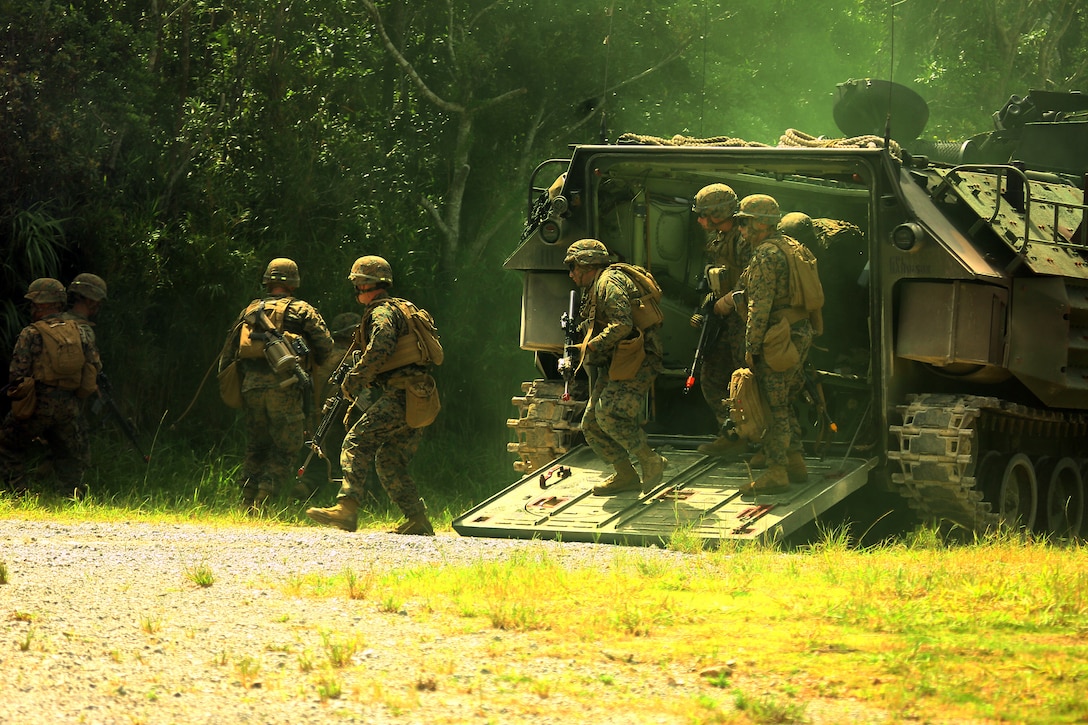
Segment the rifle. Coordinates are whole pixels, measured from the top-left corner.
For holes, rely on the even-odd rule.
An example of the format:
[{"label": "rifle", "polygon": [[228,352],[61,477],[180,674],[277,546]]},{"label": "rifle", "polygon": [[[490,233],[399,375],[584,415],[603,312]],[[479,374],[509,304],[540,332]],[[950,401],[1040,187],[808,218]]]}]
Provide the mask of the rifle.
[{"label": "rifle", "polygon": [[310,353],[302,337],[295,336],[288,340],[272,323],[265,312],[262,304],[244,319],[250,326],[260,330],[265,335],[264,356],[276,375],[289,371],[294,375],[279,385],[285,388],[297,383],[301,388],[304,415],[308,418],[313,408],[313,389],[311,377],[302,367],[300,360]]},{"label": "rifle", "polygon": [[341,386],[347,374],[351,370],[361,357],[360,351],[349,348],[341,362],[331,375],[328,382],[334,387],[334,392],[325,400],[322,410],[322,417],[311,439],[304,443],[310,449],[307,456],[302,465],[297,471],[296,480],[301,481],[314,455],[326,461],[327,466],[331,477],[331,463],[323,451],[322,447],[331,427],[336,420],[343,418],[344,413],[350,402],[342,391]]},{"label": "rifle", "polygon": [[[806,396],[814,407],[820,420],[833,434],[838,432],[838,427],[829,414],[822,386],[817,379],[819,374],[812,363],[806,360],[802,370],[802,375]],[[823,437],[823,431],[820,431],[819,439]]]},{"label": "rifle", "polygon": [[144,453],[140,445],[137,432],[131,420],[124,416],[114,400],[112,390],[112,384],[104,372],[99,372],[97,380],[99,401],[107,408],[125,436],[131,443],[145,463],[149,463],[149,456]]},{"label": "rifle", "polygon": [[708,294],[701,305],[697,308],[693,316],[702,315],[702,323],[700,329],[700,333],[694,356],[684,386],[683,393],[687,395],[696,383],[696,374],[700,366],[708,340],[713,338],[713,331],[711,326],[715,324],[713,310],[714,300],[713,296]]},{"label": "rifle", "polygon": [[575,316],[576,291],[571,290],[569,301],[569,310],[561,315],[560,325],[564,332],[564,351],[563,356],[558,362],[557,366],[559,374],[563,377],[565,384],[562,400],[567,401],[571,400],[570,386],[573,381],[577,371],[574,359],[574,355],[578,345],[576,337],[577,331],[577,324]]}]

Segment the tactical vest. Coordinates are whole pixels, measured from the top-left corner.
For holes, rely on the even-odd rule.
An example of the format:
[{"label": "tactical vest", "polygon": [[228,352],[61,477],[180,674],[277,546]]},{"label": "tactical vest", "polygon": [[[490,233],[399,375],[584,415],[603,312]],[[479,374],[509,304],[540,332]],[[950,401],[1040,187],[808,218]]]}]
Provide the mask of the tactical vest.
[{"label": "tactical vest", "polygon": [[85,359],[79,326],[77,322],[56,317],[52,317],[34,322],[33,327],[40,333],[43,343],[43,353],[35,358],[33,365],[33,376],[37,381],[49,386],[74,391],[80,387]]}]

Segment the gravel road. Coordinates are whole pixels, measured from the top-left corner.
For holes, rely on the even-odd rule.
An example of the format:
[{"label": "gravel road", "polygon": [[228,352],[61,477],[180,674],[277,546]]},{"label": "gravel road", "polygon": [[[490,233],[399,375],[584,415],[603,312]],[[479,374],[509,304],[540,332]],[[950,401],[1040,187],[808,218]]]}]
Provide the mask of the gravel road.
[{"label": "gravel road", "polygon": [[[543,693],[515,682],[620,679],[628,702],[657,703],[640,714],[634,704],[622,722],[690,722],[691,707],[670,709],[669,702],[688,703],[711,690],[718,699],[729,699],[689,671],[666,677],[649,665],[639,680],[639,665],[607,655],[572,662],[535,654],[538,635],[490,629],[486,622],[446,619],[409,601],[399,613],[383,612],[374,601],[334,597],[299,597],[282,583],[309,574],[479,562],[542,546],[557,560],[608,567],[618,548],[604,545],[463,538],[449,534],[430,538],[371,533],[348,534],[330,529],[140,523],[62,523],[0,519],[0,562],[6,566],[8,583],[0,587],[0,723],[317,723],[605,722],[616,719],[616,699],[571,698],[562,692]],[[303,658],[323,659],[332,636],[357,636],[364,643],[335,678],[342,690],[337,698],[321,697],[323,667],[300,668]],[[204,563],[217,577],[210,587],[198,587],[185,573]],[[819,702],[805,709],[807,722],[842,722],[842,710],[822,716]],[[852,722],[883,722],[882,713],[853,712]],[[686,555],[649,549],[639,555],[667,557],[681,564]]]}]

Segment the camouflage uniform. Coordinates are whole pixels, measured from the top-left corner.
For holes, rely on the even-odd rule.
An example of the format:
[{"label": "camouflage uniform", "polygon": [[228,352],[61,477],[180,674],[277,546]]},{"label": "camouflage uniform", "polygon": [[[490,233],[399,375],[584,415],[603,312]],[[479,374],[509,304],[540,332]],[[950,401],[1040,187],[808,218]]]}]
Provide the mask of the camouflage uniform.
[{"label": "camouflage uniform", "polygon": [[[389,497],[409,520],[424,513],[424,506],[408,467],[422,439],[422,428],[411,428],[406,421],[406,390],[397,382],[430,372],[430,365],[411,364],[381,372],[381,368],[397,346],[398,339],[409,333],[408,320],[384,290],[367,308],[356,332],[355,344],[364,354],[348,374],[342,386],[347,395],[358,399],[356,405],[365,405],[365,411],[346,433],[339,462],[345,478],[337,499],[350,499],[358,506],[364,498],[369,470],[372,461],[379,480]],[[368,393],[374,398],[365,404]]]},{"label": "camouflage uniform", "polygon": [[807,317],[791,325],[791,337],[799,353],[799,363],[786,371],[776,372],[768,366],[762,355],[763,341],[770,324],[789,308],[789,267],[785,253],[772,241],[782,235],[776,232],[754,249],[749,266],[742,277],[741,284],[748,296],[748,315],[745,333],[746,353],[751,354],[754,362],[754,373],[761,391],[766,397],[772,422],[763,439],[763,449],[768,466],[786,465],[788,451],[802,451],[800,425],[791,403],[803,386],[802,369],[813,341],[813,329]]},{"label": "camouflage uniform", "polygon": [[581,428],[588,444],[603,460],[612,465],[628,461],[630,455],[647,446],[647,436],[641,425],[642,410],[646,395],[663,367],[661,342],[656,327],[644,331],[645,358],[635,376],[631,380],[615,381],[609,378],[608,369],[618,344],[630,336],[635,328],[632,317],[632,301],[640,297],[639,288],[626,274],[618,270],[605,269],[593,285],[593,292],[582,301],[582,317],[592,326],[595,333],[588,342],[585,365],[589,367],[593,384],[589,400],[581,422]]},{"label": "camouflage uniform", "polygon": [[[262,501],[275,493],[281,482],[293,478],[307,423],[303,407],[303,390],[299,384],[282,385],[292,377],[291,373],[276,374],[263,357],[239,359],[244,419],[247,441],[242,473],[243,499],[247,502]],[[262,298],[268,306],[281,299],[292,299],[284,312],[283,330],[301,335],[310,349],[311,364],[320,365],[330,355],[333,345],[331,336],[320,314],[307,302],[280,295]],[[235,331],[225,347],[221,367],[237,357],[240,335]],[[253,300],[239,315],[235,327],[237,331],[247,310],[262,300]]]},{"label": "camouflage uniform", "polygon": [[860,228],[849,222],[826,218],[810,218],[802,213],[794,212],[784,216],[779,227],[783,234],[792,237],[810,249],[817,257],[820,274],[827,297],[823,309],[824,330],[821,337],[821,347],[826,347],[831,353],[817,365],[863,374],[867,369],[869,347],[868,294],[865,269],[868,258],[867,242]]},{"label": "camouflage uniform", "polygon": [[[724,317],[715,316],[710,324],[717,326],[718,333],[713,341],[704,352],[699,374],[702,394],[717,420],[719,428],[729,416],[729,408],[725,401],[729,396],[729,388],[732,374],[735,369],[743,366],[745,348],[744,343],[745,328],[743,319],[738,314],[730,314]],[[742,272],[748,264],[751,254],[750,244],[741,237],[739,227],[735,226],[729,232],[719,231],[709,239],[706,248],[708,265],[715,267],[725,267],[728,271],[723,282],[723,289],[728,290],[736,289]]]},{"label": "camouflage uniform", "polygon": [[[90,462],[89,446],[80,411],[80,402],[74,390],[64,390],[37,380],[34,385],[37,404],[34,414],[28,420],[17,420],[9,411],[0,428],[0,472],[6,485],[16,489],[22,488],[27,452],[36,438],[46,441],[57,478],[57,492],[65,496],[82,493],[83,475]],[[26,377],[34,377],[35,363],[41,364],[44,348],[42,334],[31,324],[23,329],[17,339],[9,369],[9,382],[15,383]],[[88,325],[78,325],[84,360],[101,373],[100,356]],[[45,320],[62,317],[58,313],[41,318]]]}]

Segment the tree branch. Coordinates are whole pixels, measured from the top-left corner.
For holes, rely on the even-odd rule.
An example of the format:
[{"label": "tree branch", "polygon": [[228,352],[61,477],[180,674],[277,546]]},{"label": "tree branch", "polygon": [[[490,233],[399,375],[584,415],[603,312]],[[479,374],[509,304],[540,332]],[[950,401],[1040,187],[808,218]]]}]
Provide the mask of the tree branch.
[{"label": "tree branch", "polygon": [[387,34],[378,9],[372,0],[360,0],[375,24],[384,46],[397,63],[425,97],[441,109],[451,113],[464,113],[464,107],[458,104],[447,101],[433,92],[415,70],[413,65],[403,56]]}]

